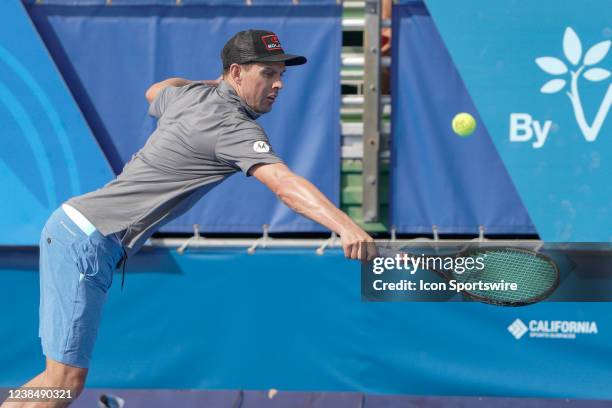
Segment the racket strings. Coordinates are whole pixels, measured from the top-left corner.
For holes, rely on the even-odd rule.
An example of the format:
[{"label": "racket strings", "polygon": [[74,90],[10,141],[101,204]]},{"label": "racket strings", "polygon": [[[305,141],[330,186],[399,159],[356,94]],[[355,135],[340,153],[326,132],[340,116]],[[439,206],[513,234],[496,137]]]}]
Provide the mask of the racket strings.
[{"label": "racket strings", "polygon": [[473,252],[466,256],[475,260],[480,257],[484,264],[484,269],[480,270],[474,269],[466,271],[461,274],[453,273],[453,278],[462,283],[476,283],[480,281],[484,283],[498,283],[502,281],[509,283],[516,283],[518,290],[483,290],[475,289],[465,291],[470,294],[503,303],[519,303],[544,296],[555,286],[557,278],[557,271],[553,264],[546,259],[530,252],[509,248],[503,249],[492,249]]}]

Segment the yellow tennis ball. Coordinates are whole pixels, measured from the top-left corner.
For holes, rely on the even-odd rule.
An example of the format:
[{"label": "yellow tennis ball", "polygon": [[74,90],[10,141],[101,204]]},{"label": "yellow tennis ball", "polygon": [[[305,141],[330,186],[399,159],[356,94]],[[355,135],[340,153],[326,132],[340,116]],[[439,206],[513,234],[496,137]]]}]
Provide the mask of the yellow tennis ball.
[{"label": "yellow tennis ball", "polygon": [[452,123],[452,128],[455,133],[460,136],[465,137],[471,135],[475,130],[477,126],[476,120],[474,118],[471,114],[463,112],[458,114],[453,118]]}]

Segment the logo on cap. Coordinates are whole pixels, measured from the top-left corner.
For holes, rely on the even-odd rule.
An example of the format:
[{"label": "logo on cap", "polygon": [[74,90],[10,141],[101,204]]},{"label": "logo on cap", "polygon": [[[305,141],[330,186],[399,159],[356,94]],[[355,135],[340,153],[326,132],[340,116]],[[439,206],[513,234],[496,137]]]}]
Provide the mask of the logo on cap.
[{"label": "logo on cap", "polygon": [[283,51],[282,47],[276,35],[266,35],[261,37],[267,51],[276,51],[278,50]]}]

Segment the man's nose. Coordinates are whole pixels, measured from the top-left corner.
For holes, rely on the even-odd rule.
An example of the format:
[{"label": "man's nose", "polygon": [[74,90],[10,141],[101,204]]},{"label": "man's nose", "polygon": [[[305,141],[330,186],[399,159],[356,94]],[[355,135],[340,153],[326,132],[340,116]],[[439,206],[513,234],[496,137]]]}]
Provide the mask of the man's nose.
[{"label": "man's nose", "polygon": [[275,81],[273,85],[273,88],[278,89],[282,89],[284,85],[281,79],[279,79]]}]

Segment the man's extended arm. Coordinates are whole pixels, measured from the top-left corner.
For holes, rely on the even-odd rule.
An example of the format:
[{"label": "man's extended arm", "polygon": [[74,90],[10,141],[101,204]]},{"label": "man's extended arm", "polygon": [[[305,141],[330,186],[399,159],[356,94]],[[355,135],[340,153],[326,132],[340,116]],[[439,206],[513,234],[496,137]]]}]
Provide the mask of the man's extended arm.
[{"label": "man's extended arm", "polygon": [[217,86],[222,77],[217,78],[219,79],[213,80],[208,80],[194,81],[181,78],[170,78],[160,82],[154,84],[148,88],[145,94],[146,99],[150,104],[154,100],[159,91],[169,86],[177,87],[181,87],[189,84],[193,82],[199,82],[210,85]]},{"label": "man's extended arm", "polygon": [[346,258],[366,260],[376,256],[376,250],[373,244],[363,245],[367,253],[362,253],[362,242],[373,242],[372,238],[364,231],[349,217],[343,212],[337,208],[309,181],[295,174],[284,163],[256,165],[250,170],[250,174],[259,180],[278,196],[281,201],[298,213],[303,215],[339,234],[341,238],[344,251]]}]

